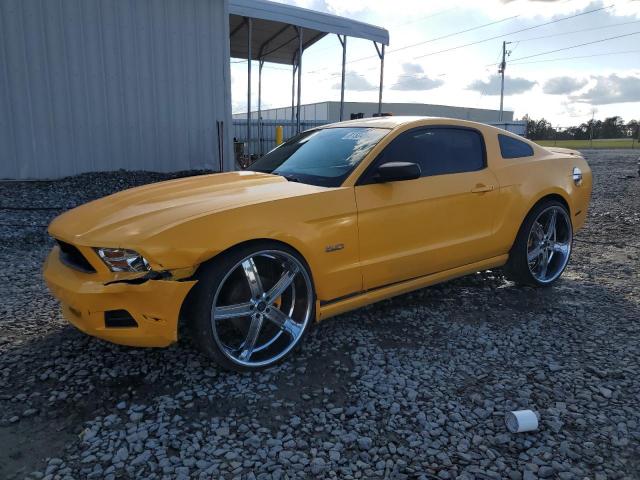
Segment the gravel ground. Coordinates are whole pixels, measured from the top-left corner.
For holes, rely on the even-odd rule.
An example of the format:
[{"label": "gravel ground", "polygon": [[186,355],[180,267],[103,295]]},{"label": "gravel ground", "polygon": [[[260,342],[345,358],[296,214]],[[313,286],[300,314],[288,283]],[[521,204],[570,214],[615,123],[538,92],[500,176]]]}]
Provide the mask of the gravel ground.
[{"label": "gravel ground", "polygon": [[[520,288],[505,281],[500,271],[480,273],[344,314],[315,327],[302,350],[288,362],[260,374],[237,374],[219,370],[185,342],[160,351],[119,347],[83,335],[67,325],[41,280],[40,267],[51,244],[42,228],[62,209],[123,188],[168,177],[160,174],[117,172],[85,175],[55,182],[0,182],[0,287],[3,294],[0,318],[0,478],[333,478],[588,479],[640,478],[640,281],[640,181],[636,172],[637,151],[587,151],[595,176],[594,195],[587,227],[577,236],[571,265],[559,283],[551,289]],[[540,412],[540,430],[527,434],[509,434],[504,427],[504,412],[526,407]]]}]

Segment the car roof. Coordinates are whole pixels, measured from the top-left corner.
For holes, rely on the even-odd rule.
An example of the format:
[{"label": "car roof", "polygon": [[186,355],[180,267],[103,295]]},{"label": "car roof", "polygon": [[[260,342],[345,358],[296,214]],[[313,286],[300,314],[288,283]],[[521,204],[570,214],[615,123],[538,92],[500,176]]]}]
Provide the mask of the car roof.
[{"label": "car roof", "polygon": [[469,121],[444,117],[416,116],[386,116],[382,117],[365,118],[340,122],[324,125],[318,128],[347,127],[356,127],[385,128],[392,129],[409,124],[415,123],[417,125],[444,122],[451,125],[455,125],[475,127],[482,125],[486,127],[487,125],[476,122]]},{"label": "car roof", "polygon": [[487,124],[466,120],[443,117],[419,116],[385,116],[359,119],[340,122],[324,125],[315,128],[356,127],[383,128],[391,130],[406,126],[410,126],[438,125],[443,124],[477,129],[487,134],[491,132],[504,135],[515,138],[528,144],[538,152],[543,151],[548,153],[552,153],[543,147],[527,139],[512,132]]}]

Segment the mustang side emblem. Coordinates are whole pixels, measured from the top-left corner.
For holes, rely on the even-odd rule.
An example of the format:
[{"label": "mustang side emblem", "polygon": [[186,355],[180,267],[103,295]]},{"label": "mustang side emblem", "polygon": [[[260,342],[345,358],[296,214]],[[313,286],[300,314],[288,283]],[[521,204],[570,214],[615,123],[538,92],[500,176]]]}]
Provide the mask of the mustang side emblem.
[{"label": "mustang side emblem", "polygon": [[336,251],[338,251],[344,249],[344,244],[342,243],[337,243],[339,244],[330,245],[326,246],[325,251],[326,253],[330,253]]}]

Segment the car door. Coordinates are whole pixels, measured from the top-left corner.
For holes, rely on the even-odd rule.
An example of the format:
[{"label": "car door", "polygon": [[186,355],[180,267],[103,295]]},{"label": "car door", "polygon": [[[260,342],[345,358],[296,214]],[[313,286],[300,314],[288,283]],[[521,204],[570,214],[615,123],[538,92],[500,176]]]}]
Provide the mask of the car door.
[{"label": "car door", "polygon": [[[497,179],[487,167],[485,142],[481,132],[471,128],[452,126],[429,126],[412,129],[399,135],[380,154],[357,182],[355,189],[358,212],[359,244],[365,290],[473,263],[493,256],[492,236],[494,215],[498,193]],[[378,166],[388,162],[413,162],[420,165],[422,176],[417,179],[384,183],[376,183],[375,171]]]}]

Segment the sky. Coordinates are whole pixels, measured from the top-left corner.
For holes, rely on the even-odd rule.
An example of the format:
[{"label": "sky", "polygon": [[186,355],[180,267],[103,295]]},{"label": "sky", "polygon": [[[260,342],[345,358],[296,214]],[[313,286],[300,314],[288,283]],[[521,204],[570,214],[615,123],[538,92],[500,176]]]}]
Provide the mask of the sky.
[{"label": "sky", "polygon": [[[378,0],[278,0],[284,3],[351,18],[386,28],[391,36],[385,62],[383,101],[439,104],[479,108],[499,109],[500,80],[498,70],[503,40],[509,41],[505,85],[505,110],[514,111],[516,117],[546,118],[555,126],[570,126],[585,122],[593,116],[601,119],[617,115],[625,120],[640,119],[640,0]],[[305,51],[303,58],[302,104],[338,100],[342,50],[336,35],[328,35]],[[347,75],[345,101],[378,101],[379,60],[372,42],[349,37],[347,52]],[[286,106],[291,104],[291,66],[265,64],[263,75],[263,108]],[[246,63],[235,60],[231,64],[233,112],[246,111]],[[257,93],[257,72],[252,81],[253,91]],[[253,94],[252,107],[257,110],[257,95]]]}]

